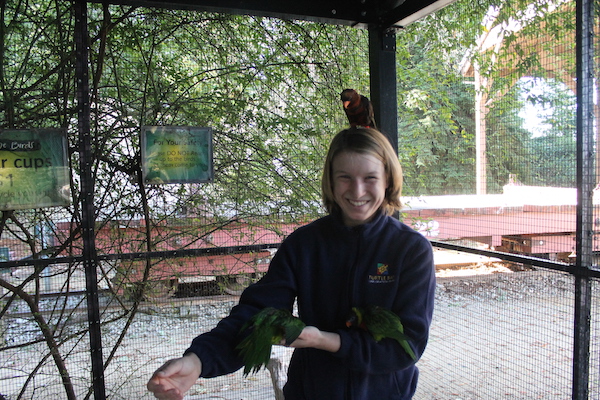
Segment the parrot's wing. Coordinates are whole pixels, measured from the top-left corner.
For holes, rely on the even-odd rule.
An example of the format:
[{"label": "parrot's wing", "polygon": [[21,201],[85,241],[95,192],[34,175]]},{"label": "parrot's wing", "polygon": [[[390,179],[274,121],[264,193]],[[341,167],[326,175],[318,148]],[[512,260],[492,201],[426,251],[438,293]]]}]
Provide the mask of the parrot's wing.
[{"label": "parrot's wing", "polygon": [[389,310],[379,307],[372,307],[368,309],[365,317],[368,330],[369,330],[377,342],[386,337],[396,339],[402,347],[414,361],[416,360],[416,356],[409,343],[410,339],[411,338],[404,333],[404,328],[398,315]]},{"label": "parrot's wing", "polygon": [[306,325],[298,318],[292,316],[284,325],[285,331],[285,345],[289,345],[297,339]]},{"label": "parrot's wing", "polygon": [[[271,350],[275,334],[273,328],[265,327],[261,327],[256,329],[255,329],[236,347],[239,351],[244,363],[244,375],[247,375],[251,372],[255,372],[259,371],[261,367],[267,365],[271,356]],[[280,335],[280,341],[282,336]]]},{"label": "parrot's wing", "polygon": [[384,338],[392,338],[397,340],[398,341],[402,341],[402,340],[406,341],[411,340],[409,336],[403,333],[390,329],[385,329],[381,331],[369,330],[369,331],[377,342]]},{"label": "parrot's wing", "polygon": [[248,375],[251,372],[257,372],[262,366],[267,364],[270,359],[273,336],[273,320],[276,319],[277,311],[273,308],[267,307],[257,313],[246,322],[241,328],[240,333],[250,330],[250,332],[236,347],[240,354],[244,363],[244,375]]},{"label": "parrot's wing", "polygon": [[239,350],[245,366],[244,373],[246,375],[251,372],[257,372],[263,365],[267,365],[270,359],[272,345],[281,343],[284,338],[286,344],[292,343],[300,334],[305,325],[300,319],[293,316],[290,311],[276,309],[272,307],[267,307],[256,314],[242,327],[241,332],[251,330],[247,337],[242,340],[236,347]]},{"label": "parrot's wing", "polygon": [[292,314],[289,310],[279,309],[274,313],[272,321],[270,322],[273,326],[278,328],[278,334],[277,338],[274,338],[273,344],[279,344],[282,338],[285,338],[285,344],[288,345],[292,343],[300,334],[305,326],[305,324],[298,318],[292,315]]},{"label": "parrot's wing", "polygon": [[400,344],[410,357],[414,360],[418,359],[417,358],[414,352],[410,346],[409,342],[407,340],[398,341],[400,342]]}]

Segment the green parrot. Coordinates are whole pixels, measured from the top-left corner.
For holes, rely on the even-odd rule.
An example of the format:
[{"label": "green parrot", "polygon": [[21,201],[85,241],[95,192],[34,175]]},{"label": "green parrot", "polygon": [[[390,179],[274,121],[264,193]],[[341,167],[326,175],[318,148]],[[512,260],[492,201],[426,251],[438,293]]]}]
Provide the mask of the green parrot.
[{"label": "green parrot", "polygon": [[382,338],[392,338],[398,341],[403,348],[414,361],[417,357],[407,341],[412,340],[404,333],[404,329],[399,316],[391,311],[379,306],[367,306],[363,308],[353,307],[351,315],[345,324],[349,327],[357,327],[368,331],[378,343]]},{"label": "green parrot", "polygon": [[266,366],[270,359],[272,344],[280,344],[285,338],[285,344],[291,344],[301,333],[305,325],[299,318],[293,316],[290,311],[271,307],[267,307],[256,314],[242,327],[240,333],[244,333],[248,329],[250,329],[250,334],[240,342],[236,348],[240,353],[244,362],[244,377],[251,372],[258,372],[262,366]]}]

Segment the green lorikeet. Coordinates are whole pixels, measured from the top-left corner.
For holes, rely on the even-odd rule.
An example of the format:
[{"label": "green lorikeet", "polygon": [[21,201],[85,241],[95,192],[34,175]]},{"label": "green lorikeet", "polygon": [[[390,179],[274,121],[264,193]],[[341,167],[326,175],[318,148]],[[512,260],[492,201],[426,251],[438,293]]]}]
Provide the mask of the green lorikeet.
[{"label": "green lorikeet", "polygon": [[266,366],[270,360],[272,344],[280,344],[285,338],[285,344],[291,344],[301,333],[305,325],[299,318],[293,316],[290,311],[271,307],[267,307],[256,314],[242,327],[240,334],[250,329],[249,335],[240,342],[237,347],[244,362],[244,375],[248,375],[251,372],[258,372],[262,366]]},{"label": "green lorikeet", "polygon": [[353,307],[351,315],[345,324],[349,327],[357,327],[367,330],[377,342],[384,338],[392,338],[398,341],[403,348],[413,360],[416,360],[416,356],[408,342],[411,339],[404,333],[404,329],[399,316],[391,311],[379,306],[368,306],[363,308]]}]

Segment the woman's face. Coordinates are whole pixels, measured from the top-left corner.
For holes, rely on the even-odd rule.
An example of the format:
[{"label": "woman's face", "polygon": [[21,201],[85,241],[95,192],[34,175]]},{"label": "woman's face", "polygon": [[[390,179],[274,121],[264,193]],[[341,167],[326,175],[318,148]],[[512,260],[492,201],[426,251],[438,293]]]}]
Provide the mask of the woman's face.
[{"label": "woman's face", "polygon": [[375,156],[346,151],[337,155],[332,164],[333,168],[332,174],[334,199],[342,211],[344,222],[347,226],[355,226],[369,222],[383,203],[387,186],[387,179],[383,163]]}]

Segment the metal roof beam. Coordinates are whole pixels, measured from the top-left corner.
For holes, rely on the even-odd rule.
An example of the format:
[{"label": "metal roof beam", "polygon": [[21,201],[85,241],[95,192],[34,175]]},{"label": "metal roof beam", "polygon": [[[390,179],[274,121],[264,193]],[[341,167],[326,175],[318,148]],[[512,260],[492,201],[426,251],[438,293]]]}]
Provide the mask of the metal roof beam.
[{"label": "metal roof beam", "polygon": [[[173,0],[169,1],[149,0],[109,0],[108,4],[138,6],[158,8],[183,9],[244,15],[252,15],[285,19],[307,20],[322,23],[365,27],[372,25],[385,27],[405,25],[441,8],[456,0],[300,0],[294,1],[268,0]],[[89,2],[102,2],[98,0]]]}]

